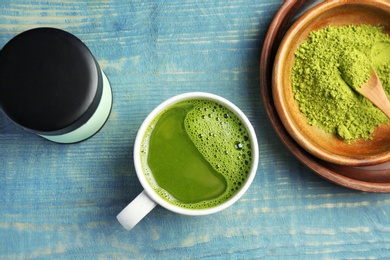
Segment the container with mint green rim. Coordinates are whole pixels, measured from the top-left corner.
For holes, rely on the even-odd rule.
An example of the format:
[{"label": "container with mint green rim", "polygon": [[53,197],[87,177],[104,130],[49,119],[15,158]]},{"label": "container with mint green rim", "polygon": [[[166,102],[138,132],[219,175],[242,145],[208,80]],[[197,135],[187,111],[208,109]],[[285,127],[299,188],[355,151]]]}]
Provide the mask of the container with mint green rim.
[{"label": "container with mint green rim", "polygon": [[110,113],[112,105],[112,94],[110,84],[106,76],[100,68],[98,63],[88,48],[80,39],[68,32],[59,29],[46,27],[32,29],[18,34],[5,45],[0,52],[0,109],[9,119],[26,130],[54,142],[61,143],[74,143],[82,141],[97,133],[105,123]]}]

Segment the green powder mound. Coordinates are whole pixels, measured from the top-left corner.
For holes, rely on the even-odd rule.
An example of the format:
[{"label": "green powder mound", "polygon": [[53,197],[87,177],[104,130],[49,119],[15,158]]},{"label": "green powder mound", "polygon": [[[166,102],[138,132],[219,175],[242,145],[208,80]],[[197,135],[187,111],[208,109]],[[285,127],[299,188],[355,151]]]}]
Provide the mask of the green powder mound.
[{"label": "green powder mound", "polygon": [[348,85],[355,89],[359,88],[369,80],[371,72],[371,64],[367,57],[362,53],[355,49],[350,50],[346,50],[340,57],[339,61],[340,67],[339,65],[340,72],[342,77]]},{"label": "green powder mound", "polygon": [[[382,27],[367,25],[352,26],[329,26],[309,34],[308,39],[299,46],[295,53],[295,59],[292,70],[292,86],[295,98],[299,105],[300,110],[306,117],[309,124],[319,127],[327,132],[338,136],[347,142],[361,138],[366,139],[372,139],[372,133],[377,126],[390,120],[376,107],[369,101],[352,88],[358,85],[367,78],[367,65],[354,66],[351,70],[346,68],[348,62],[352,59],[350,54],[359,53],[356,61],[366,60],[362,63],[369,63],[377,73],[387,94],[390,94],[390,37],[384,33]],[[350,74],[349,84],[345,80],[346,76],[342,77],[342,71]]]}]

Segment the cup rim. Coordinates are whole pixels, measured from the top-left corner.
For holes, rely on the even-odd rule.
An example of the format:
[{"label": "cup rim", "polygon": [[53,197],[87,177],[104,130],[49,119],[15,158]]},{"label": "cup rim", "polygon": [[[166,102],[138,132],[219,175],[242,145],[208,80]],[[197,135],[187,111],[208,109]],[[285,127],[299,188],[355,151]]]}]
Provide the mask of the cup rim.
[{"label": "cup rim", "polygon": [[[257,171],[259,156],[258,141],[253,127],[249,120],[246,116],[238,107],[228,100],[220,96],[214,94],[203,92],[186,92],[188,93],[179,94],[166,100],[153,109],[144,120],[139,129],[135,140],[133,157],[135,169],[138,179],[149,197],[151,199],[161,206],[173,212],[185,215],[206,215],[218,212],[230,206],[240,199],[245,192],[246,192],[253,181]],[[248,131],[251,140],[253,159],[248,177],[245,183],[237,193],[228,200],[223,203],[211,208],[199,209],[193,209],[183,208],[172,204],[165,200],[156,193],[144,176],[141,164],[141,145],[145,132],[152,121],[166,108],[179,102],[194,99],[201,99],[207,99],[222,104],[235,113],[244,124]]]}]

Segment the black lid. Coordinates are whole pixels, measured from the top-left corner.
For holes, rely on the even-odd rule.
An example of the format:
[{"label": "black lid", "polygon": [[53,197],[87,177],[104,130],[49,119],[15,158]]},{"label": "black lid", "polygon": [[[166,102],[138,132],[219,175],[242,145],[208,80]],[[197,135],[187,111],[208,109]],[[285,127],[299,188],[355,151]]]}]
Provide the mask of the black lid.
[{"label": "black lid", "polygon": [[75,36],[62,30],[51,28],[37,28],[22,33],[16,36],[7,43],[0,52],[0,107],[7,116],[16,123],[26,129],[39,134],[52,135],[57,135],[70,132],[81,126],[92,116],[100,102],[102,91],[102,76],[99,66],[88,48]]}]

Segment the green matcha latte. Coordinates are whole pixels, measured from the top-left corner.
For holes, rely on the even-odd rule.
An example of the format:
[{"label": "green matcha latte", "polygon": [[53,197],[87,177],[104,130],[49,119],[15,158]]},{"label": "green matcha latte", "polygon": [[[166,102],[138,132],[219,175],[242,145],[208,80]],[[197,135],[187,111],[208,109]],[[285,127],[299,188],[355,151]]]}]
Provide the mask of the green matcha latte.
[{"label": "green matcha latte", "polygon": [[245,183],[252,167],[252,147],[248,132],[244,125],[236,115],[224,106],[210,100],[202,99],[193,99],[180,102],[167,108],[154,119],[149,126],[142,140],[141,155],[141,163],[147,180],[158,195],[170,203],[177,206],[190,209],[202,209],[214,207],[223,203],[235,195]]}]

